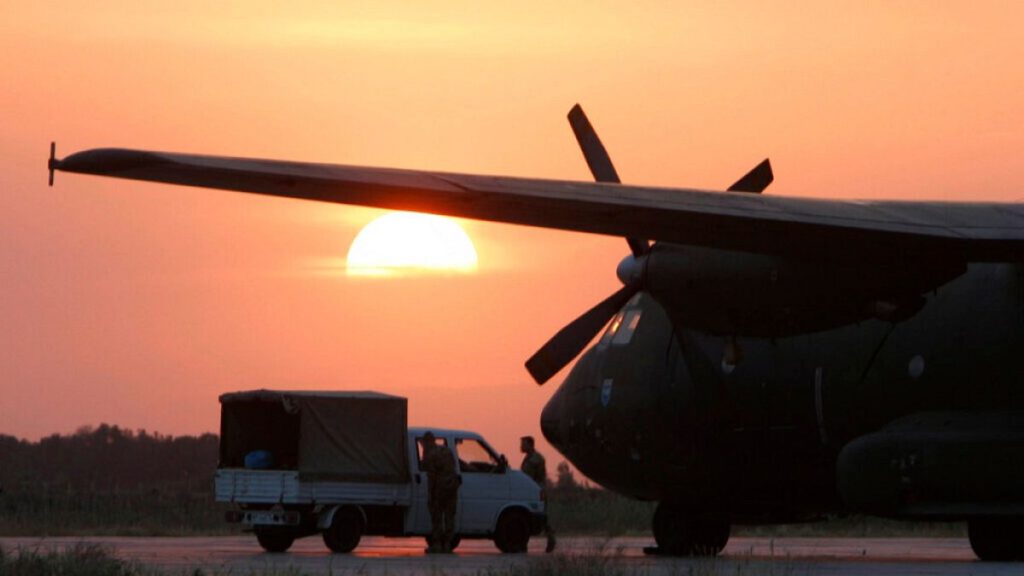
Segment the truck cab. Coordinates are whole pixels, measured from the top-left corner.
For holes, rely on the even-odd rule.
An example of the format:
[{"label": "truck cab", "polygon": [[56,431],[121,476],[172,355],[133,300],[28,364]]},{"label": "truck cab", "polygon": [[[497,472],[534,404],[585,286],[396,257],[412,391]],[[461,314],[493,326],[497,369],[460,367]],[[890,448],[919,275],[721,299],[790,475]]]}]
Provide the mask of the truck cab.
[{"label": "truck cab", "polygon": [[427,477],[421,467],[423,459],[423,436],[428,430],[434,434],[437,442],[450,448],[458,462],[456,468],[461,480],[458,499],[455,532],[462,538],[493,537],[505,512],[517,510],[523,512],[517,516],[524,522],[519,526],[505,526],[503,530],[513,529],[533,534],[543,527],[545,510],[538,485],[520,471],[510,469],[504,456],[499,454],[478,434],[470,431],[417,427],[409,430],[410,461],[413,465],[413,478],[415,494],[413,510],[407,516],[407,533],[429,535],[431,526],[427,502]]},{"label": "truck cab", "polygon": [[540,486],[520,471],[508,468],[507,461],[476,432],[429,427],[410,428],[406,425],[407,399],[373,392],[305,392],[258,390],[221,395],[221,460],[215,476],[215,500],[234,504],[226,519],[254,532],[260,545],[269,552],[285,552],[297,538],[320,533],[329,549],[340,554],[354,551],[363,535],[416,536],[430,538],[431,528],[426,473],[422,470],[423,438],[428,430],[452,451],[461,481],[455,521],[456,543],[467,538],[491,538],[502,552],[525,552],[529,538],[544,527],[546,511]]}]

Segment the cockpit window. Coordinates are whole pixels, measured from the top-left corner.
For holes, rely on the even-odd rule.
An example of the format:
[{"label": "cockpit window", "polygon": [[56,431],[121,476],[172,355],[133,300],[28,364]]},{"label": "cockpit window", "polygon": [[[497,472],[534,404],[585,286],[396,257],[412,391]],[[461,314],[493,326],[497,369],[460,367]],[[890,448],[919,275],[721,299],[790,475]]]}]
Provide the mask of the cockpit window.
[{"label": "cockpit window", "polygon": [[614,345],[625,345],[629,343],[639,323],[642,314],[642,310],[629,310],[621,320],[621,325],[617,330],[612,339],[611,343]]},{"label": "cockpit window", "polygon": [[607,347],[610,344],[620,328],[624,317],[624,312],[620,312],[615,315],[607,328],[601,338],[598,345],[603,348]]},{"label": "cockpit window", "polygon": [[499,463],[497,458],[481,443],[478,440],[469,438],[456,438],[456,447],[459,461],[460,471],[464,473],[497,473],[499,469]]}]

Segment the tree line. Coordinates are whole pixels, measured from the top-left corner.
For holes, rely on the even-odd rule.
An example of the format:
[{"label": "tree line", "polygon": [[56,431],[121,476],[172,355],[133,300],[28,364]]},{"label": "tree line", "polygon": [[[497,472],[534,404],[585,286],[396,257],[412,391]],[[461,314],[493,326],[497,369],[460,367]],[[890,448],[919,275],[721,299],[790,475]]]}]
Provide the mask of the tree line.
[{"label": "tree line", "polygon": [[[9,493],[47,491],[96,492],[131,491],[150,488],[174,489],[205,493],[212,489],[213,474],[218,464],[219,436],[210,433],[197,436],[172,436],[122,428],[116,425],[102,424],[96,427],[82,427],[72,434],[54,434],[32,442],[0,434],[0,487]],[[572,492],[581,488],[568,464],[562,462],[556,467],[551,489],[558,492]]]},{"label": "tree line", "polygon": [[0,434],[0,487],[9,494],[44,491],[82,492],[86,491],[109,492],[156,488],[204,492],[211,492],[213,474],[218,462],[218,435],[206,434],[198,436],[169,436],[142,430],[134,431],[114,425],[104,424],[97,427],[84,427],[69,435],[54,434],[32,442]]}]

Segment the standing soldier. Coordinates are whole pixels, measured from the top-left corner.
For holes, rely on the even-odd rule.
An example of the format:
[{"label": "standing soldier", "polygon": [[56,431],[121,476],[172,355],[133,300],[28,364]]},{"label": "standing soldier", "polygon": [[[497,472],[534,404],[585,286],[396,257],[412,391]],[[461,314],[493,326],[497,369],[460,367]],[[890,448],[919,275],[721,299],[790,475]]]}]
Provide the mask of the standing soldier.
[{"label": "standing soldier", "polygon": [[426,553],[451,553],[459,486],[461,481],[456,472],[454,455],[446,445],[438,445],[432,432],[427,431],[422,438],[424,446],[422,468],[428,475],[428,506],[431,517],[432,538]]},{"label": "standing soldier", "polygon": [[[547,505],[547,477],[545,459],[535,448],[534,437],[525,435],[521,440],[521,452],[525,454],[520,470],[535,481],[541,488],[541,497],[545,504],[545,509],[549,514],[549,509]],[[550,553],[555,549],[556,541],[554,533],[546,517],[544,529],[547,540],[545,552]]]}]

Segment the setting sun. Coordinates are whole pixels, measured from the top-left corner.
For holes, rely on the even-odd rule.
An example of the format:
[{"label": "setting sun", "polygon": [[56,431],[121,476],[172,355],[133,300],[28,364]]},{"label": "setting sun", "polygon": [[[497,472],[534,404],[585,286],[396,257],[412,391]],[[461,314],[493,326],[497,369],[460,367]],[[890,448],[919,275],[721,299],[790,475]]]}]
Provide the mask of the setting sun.
[{"label": "setting sun", "polygon": [[371,276],[387,276],[411,272],[473,272],[477,265],[477,254],[472,242],[464,230],[453,220],[440,216],[407,212],[392,212],[379,217],[364,226],[353,241],[348,253],[346,267],[348,275]]}]

